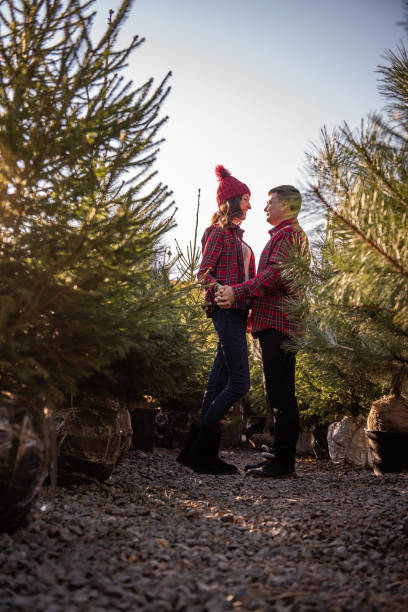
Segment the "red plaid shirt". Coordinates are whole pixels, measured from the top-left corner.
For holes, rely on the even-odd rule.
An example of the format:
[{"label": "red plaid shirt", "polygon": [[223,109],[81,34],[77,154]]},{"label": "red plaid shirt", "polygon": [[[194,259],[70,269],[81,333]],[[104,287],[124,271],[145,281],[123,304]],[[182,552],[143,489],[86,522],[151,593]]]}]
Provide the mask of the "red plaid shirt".
[{"label": "red plaid shirt", "polygon": [[[223,230],[217,223],[205,229],[202,239],[202,261],[197,276],[198,280],[206,288],[205,299],[208,306],[206,310],[207,316],[211,317],[214,300],[214,292],[212,285],[217,282],[223,285],[234,285],[245,281],[245,272],[242,248],[242,238],[244,231],[237,225]],[[246,309],[250,308],[251,302],[250,298],[245,295],[237,299],[231,308]],[[255,277],[255,260],[252,249],[249,266],[249,278]]]},{"label": "red plaid shirt", "polygon": [[304,331],[302,321],[292,319],[288,311],[287,302],[288,295],[296,297],[300,290],[293,287],[288,280],[281,277],[280,270],[281,265],[295,245],[303,255],[309,257],[308,241],[306,235],[295,218],[282,221],[279,225],[269,231],[270,238],[261,255],[256,276],[248,281],[233,286],[235,299],[240,301],[244,298],[254,297],[250,321],[251,332],[255,335],[260,331],[271,328],[275,329],[288,336],[301,335]]}]

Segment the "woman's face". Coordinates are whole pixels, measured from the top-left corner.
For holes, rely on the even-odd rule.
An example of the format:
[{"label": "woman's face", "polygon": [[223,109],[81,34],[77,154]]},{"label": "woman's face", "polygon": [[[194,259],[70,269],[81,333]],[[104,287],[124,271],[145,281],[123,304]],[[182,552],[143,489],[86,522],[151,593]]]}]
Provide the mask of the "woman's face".
[{"label": "woman's face", "polygon": [[242,211],[242,220],[246,220],[246,214],[249,209],[251,209],[250,199],[250,195],[248,194],[244,194],[241,199],[240,202],[240,207]]}]

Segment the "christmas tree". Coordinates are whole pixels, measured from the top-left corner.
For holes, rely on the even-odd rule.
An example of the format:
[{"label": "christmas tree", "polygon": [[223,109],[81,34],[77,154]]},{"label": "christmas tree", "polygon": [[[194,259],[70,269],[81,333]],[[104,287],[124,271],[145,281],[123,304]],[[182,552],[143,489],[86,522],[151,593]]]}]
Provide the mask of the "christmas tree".
[{"label": "christmas tree", "polygon": [[132,5],[131,0],[123,0],[117,10],[109,13],[106,30],[98,41],[92,40],[93,0],[9,0],[0,4],[0,53],[2,68],[0,74],[0,288],[1,296],[0,337],[0,387],[31,399],[41,396],[58,399],[81,379],[94,373],[148,339],[158,324],[163,326],[163,304],[174,302],[174,289],[159,284],[151,271],[161,256],[163,237],[172,226],[172,205],[167,187],[151,181],[156,173],[152,169],[160,143],[158,133],[166,119],[160,113],[162,104],[169,91],[168,76],[156,87],[151,80],[139,86],[125,79],[124,73],[129,57],[144,41],[136,35],[125,49],[117,49],[118,33]]},{"label": "christmas tree", "polygon": [[[365,410],[384,384],[389,390],[392,380],[401,382],[406,375],[408,360],[408,187],[407,178],[408,156],[408,53],[402,44],[396,52],[388,51],[385,64],[379,67],[381,90],[388,100],[387,114],[373,113],[354,131],[346,123],[330,133],[324,128],[320,143],[309,155],[309,165],[313,180],[309,191],[308,205],[313,210],[324,210],[327,214],[326,232],[321,244],[315,251],[314,264],[309,274],[308,304],[298,304],[299,311],[307,311],[308,333],[302,344],[308,355],[304,365],[305,371],[324,378],[327,386],[339,390],[347,412]],[[306,271],[296,265],[298,273]]]}]

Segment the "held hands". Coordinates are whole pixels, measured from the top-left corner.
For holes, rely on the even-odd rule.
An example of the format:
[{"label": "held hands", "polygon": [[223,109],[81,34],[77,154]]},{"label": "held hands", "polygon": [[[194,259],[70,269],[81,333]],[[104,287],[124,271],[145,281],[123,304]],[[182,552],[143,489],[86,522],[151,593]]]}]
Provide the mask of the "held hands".
[{"label": "held hands", "polygon": [[230,308],[235,300],[234,292],[231,286],[226,285],[222,286],[217,283],[215,287],[215,301],[218,306],[222,308]]}]

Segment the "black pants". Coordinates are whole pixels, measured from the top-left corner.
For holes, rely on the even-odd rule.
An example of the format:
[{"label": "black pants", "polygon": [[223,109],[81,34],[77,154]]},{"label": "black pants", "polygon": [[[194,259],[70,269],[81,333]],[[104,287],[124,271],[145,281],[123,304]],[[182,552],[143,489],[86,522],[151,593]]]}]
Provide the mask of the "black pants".
[{"label": "black pants", "polygon": [[262,354],[265,392],[267,401],[275,417],[275,448],[277,460],[284,465],[295,465],[296,444],[299,436],[299,414],[295,391],[295,367],[296,357],[294,353],[288,353],[282,348],[282,344],[289,337],[274,329],[268,329],[258,333]]}]

